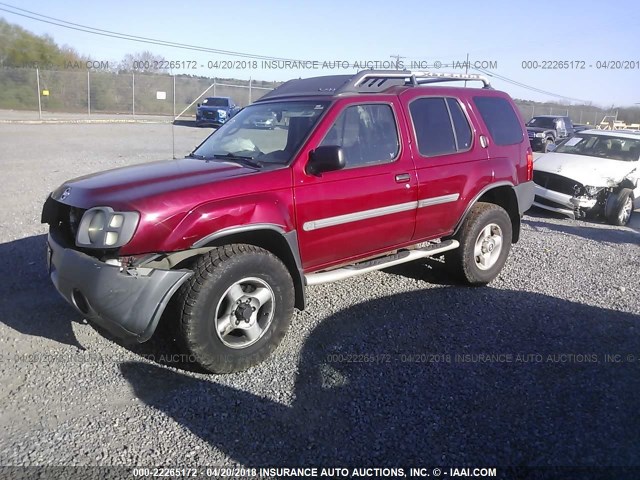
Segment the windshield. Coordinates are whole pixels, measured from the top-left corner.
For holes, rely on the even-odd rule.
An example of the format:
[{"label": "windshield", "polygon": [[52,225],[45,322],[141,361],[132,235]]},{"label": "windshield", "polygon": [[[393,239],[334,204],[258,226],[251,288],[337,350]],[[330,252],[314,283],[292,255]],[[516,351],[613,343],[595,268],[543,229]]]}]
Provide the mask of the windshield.
[{"label": "windshield", "polygon": [[527,126],[533,127],[548,128],[555,129],[555,119],[548,117],[535,117],[530,120],[527,124]]},{"label": "windshield", "polygon": [[227,98],[217,98],[209,97],[211,98],[206,98],[203,102],[204,107],[205,106],[218,107],[226,107],[230,104]]},{"label": "windshield", "polygon": [[[193,152],[192,156],[208,159],[224,157],[244,157],[261,164],[288,164],[327,106],[329,102],[279,102],[265,104],[256,104],[246,107],[211,135]],[[267,124],[258,120],[272,117],[274,121]]]},{"label": "windshield", "polygon": [[560,144],[554,151],[558,153],[565,153],[603,158],[622,161],[638,161],[640,156],[640,136],[636,139],[603,135],[579,133]]}]

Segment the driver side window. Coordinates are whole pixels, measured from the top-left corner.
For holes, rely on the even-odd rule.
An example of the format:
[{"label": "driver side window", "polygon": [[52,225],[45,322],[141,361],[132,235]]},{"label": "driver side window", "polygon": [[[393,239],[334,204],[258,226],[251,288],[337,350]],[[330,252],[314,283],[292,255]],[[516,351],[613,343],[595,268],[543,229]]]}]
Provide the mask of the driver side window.
[{"label": "driver side window", "polygon": [[371,104],[367,105],[355,105],[347,107],[336,120],[319,146],[338,146],[342,147],[345,157],[346,168],[352,168],[392,162],[397,156],[399,151],[399,143],[396,123],[391,107],[385,104]]}]

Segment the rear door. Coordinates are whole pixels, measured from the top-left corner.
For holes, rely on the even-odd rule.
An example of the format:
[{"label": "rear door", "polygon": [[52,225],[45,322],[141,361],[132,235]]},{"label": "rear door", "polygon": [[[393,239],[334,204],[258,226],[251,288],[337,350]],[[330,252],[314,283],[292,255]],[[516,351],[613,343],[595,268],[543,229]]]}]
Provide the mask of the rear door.
[{"label": "rear door", "polygon": [[[410,152],[402,146],[407,135],[405,127],[397,96],[377,97],[366,99],[360,97],[340,100],[334,105],[301,153],[293,168],[297,226],[302,263],[305,270],[317,270],[389,250],[395,246],[410,241],[414,231],[417,200],[417,184]],[[321,145],[340,145],[345,153],[346,166],[343,170],[326,172],[318,176],[305,173],[310,151]]]},{"label": "rear door", "polygon": [[493,183],[499,183],[516,185],[527,180],[527,153],[530,147],[523,121],[516,106],[505,93],[493,91],[482,91],[472,97],[472,105],[477,113],[477,118],[489,134],[488,143],[488,151],[493,179]]},{"label": "rear door", "polygon": [[490,170],[486,168],[487,152],[478,139],[482,133],[476,130],[465,105],[454,96],[442,95],[425,95],[425,90],[409,91],[407,104],[408,114],[412,128],[414,161],[418,179],[418,206],[416,220],[415,240],[440,237],[452,231],[468,202],[469,193],[478,181],[478,176],[485,177]]}]

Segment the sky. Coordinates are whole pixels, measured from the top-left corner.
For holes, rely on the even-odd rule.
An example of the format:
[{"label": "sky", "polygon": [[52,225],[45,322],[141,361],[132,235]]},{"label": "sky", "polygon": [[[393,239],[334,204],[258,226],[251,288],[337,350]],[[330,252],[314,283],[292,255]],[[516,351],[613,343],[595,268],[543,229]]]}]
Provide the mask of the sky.
[{"label": "sky", "polygon": [[[325,0],[321,2],[240,0],[208,2],[191,0],[85,1],[0,0],[0,16],[38,35],[50,34],[58,45],[68,45],[97,61],[119,62],[126,54],[147,50],[170,60],[196,69],[176,69],[175,72],[229,78],[283,81],[292,78],[356,72],[364,67],[388,67],[398,60],[391,55],[400,55],[401,66],[411,70],[451,71],[464,74],[467,53],[470,61],[469,73],[478,73],[476,65],[492,76],[492,85],[516,98],[540,101],[589,102],[605,108],[640,104],[640,35],[638,31],[640,3],[624,0],[613,3],[590,0],[572,3],[541,0],[530,2],[461,0],[454,2],[359,0]],[[195,51],[112,38],[73,30],[12,14],[5,10],[36,16],[7,5],[77,24],[118,33],[253,55],[306,61],[306,70],[276,63],[265,66],[263,60],[218,53]]]}]

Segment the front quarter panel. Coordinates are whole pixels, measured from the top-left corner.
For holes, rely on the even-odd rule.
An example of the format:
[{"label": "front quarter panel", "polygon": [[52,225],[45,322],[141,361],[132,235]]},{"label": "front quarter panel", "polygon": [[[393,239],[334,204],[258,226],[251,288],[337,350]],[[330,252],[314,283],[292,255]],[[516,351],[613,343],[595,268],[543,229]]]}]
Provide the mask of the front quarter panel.
[{"label": "front quarter panel", "polygon": [[257,224],[267,224],[280,227],[285,233],[294,229],[293,220],[293,211],[291,189],[280,190],[246,195],[220,200],[201,205],[190,212],[166,240],[161,247],[161,251],[172,251],[188,249],[200,240],[221,230]]},{"label": "front quarter panel", "polygon": [[[286,167],[259,173],[254,175],[222,180],[208,185],[167,194],[164,199],[157,199],[149,203],[150,209],[142,209],[140,223],[132,240],[120,250],[120,255],[126,255],[176,251],[189,249],[199,240],[222,229],[259,223],[268,223],[280,226],[286,232],[294,230],[291,169]],[[152,212],[161,212],[160,216]]]}]

